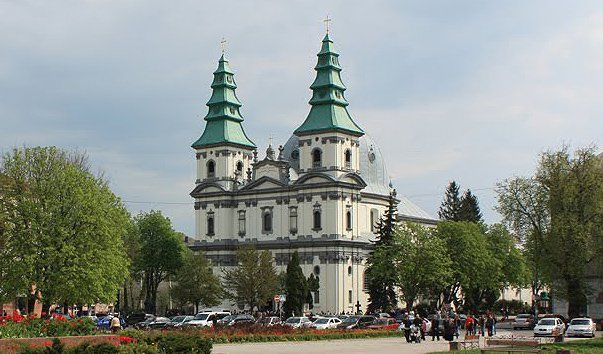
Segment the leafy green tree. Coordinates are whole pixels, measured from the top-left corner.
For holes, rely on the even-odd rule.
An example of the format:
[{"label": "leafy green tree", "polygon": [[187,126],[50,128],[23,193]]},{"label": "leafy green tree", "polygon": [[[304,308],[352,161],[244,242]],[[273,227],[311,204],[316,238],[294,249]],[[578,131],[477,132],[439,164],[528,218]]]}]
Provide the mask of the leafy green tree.
[{"label": "leafy green tree", "polygon": [[439,296],[440,290],[449,284],[451,277],[451,261],[447,251],[445,242],[441,239],[433,236],[428,228],[414,223],[405,223],[397,230],[394,239],[395,258],[389,260],[394,267],[398,276],[396,283],[402,293],[402,297],[406,304],[407,309],[410,310],[415,302],[419,297],[432,298]]},{"label": "leafy green tree", "polygon": [[601,259],[603,255],[603,173],[600,159],[594,154],[594,148],[577,149],[572,156],[566,146],[558,151],[549,151],[542,154],[536,174],[531,179],[515,179],[499,184],[499,210],[508,224],[515,227],[516,232],[523,236],[530,256],[535,256],[535,263],[544,273],[544,278],[550,282],[549,286],[555,295],[568,301],[568,315],[572,317],[582,314],[586,308],[587,296],[590,292],[589,278],[601,271]]},{"label": "leafy green tree", "polygon": [[200,254],[195,255],[189,249],[184,254],[184,261],[183,265],[177,272],[174,278],[176,283],[173,288],[173,294],[176,300],[183,305],[192,303],[197,314],[199,303],[206,307],[211,307],[220,304],[223,291],[218,277],[213,274],[210,264],[204,255]]},{"label": "leafy green tree", "polygon": [[460,201],[460,206],[458,216],[458,221],[467,221],[477,223],[483,222],[482,214],[479,207],[479,203],[477,197],[468,189],[463,195]]},{"label": "leafy green tree", "polygon": [[397,279],[397,275],[395,270],[391,265],[391,261],[395,255],[395,250],[392,244],[397,225],[396,214],[397,216],[397,210],[395,202],[395,189],[390,195],[388,208],[380,220],[377,225],[377,238],[374,249],[368,257],[365,271],[366,287],[368,289],[369,299],[368,311],[375,311],[388,312],[396,308],[398,301],[395,288]]},{"label": "leafy green tree", "polygon": [[183,254],[184,246],[183,242],[173,229],[171,222],[167,217],[164,217],[160,211],[152,211],[139,214],[135,219],[140,237],[140,256],[136,265],[138,269],[143,275],[143,286],[145,293],[145,299],[144,304],[146,313],[156,313],[157,305],[157,291],[160,284],[170,276],[174,276],[183,264]]},{"label": "leafy green tree", "polygon": [[124,234],[123,241],[126,254],[131,265],[128,275],[123,285],[121,303],[121,310],[126,313],[129,313],[135,310],[140,310],[140,297],[140,289],[138,292],[138,297],[135,293],[138,285],[142,279],[142,274],[136,265],[139,261],[141,253],[141,248],[140,233],[134,220],[132,220],[128,225],[127,230]]},{"label": "leafy green tree", "polygon": [[0,292],[7,299],[26,291],[33,282],[42,293],[45,312],[51,303],[90,303],[115,301],[118,290],[123,283],[129,266],[123,245],[123,237],[129,222],[129,215],[120,200],[110,190],[106,179],[91,172],[86,155],[66,152],[55,147],[13,148],[3,156],[0,172],[4,177],[0,188],[0,213],[3,219],[0,253]]},{"label": "leafy green tree", "polygon": [[461,205],[461,201],[459,193],[459,185],[455,181],[451,181],[448,186],[445,192],[444,200],[441,205],[438,213],[441,220],[456,221],[460,221]]},{"label": "leafy green tree", "polygon": [[268,251],[259,252],[253,248],[242,248],[237,250],[237,266],[223,269],[222,283],[228,297],[243,306],[247,305],[251,310],[259,308],[269,302],[276,293],[279,286],[279,277],[274,266],[272,256]]},{"label": "leafy green tree", "polygon": [[[547,277],[544,266],[546,255],[546,250],[544,246],[545,239],[550,229],[550,215],[547,205],[547,194],[545,189],[533,178],[514,177],[497,184],[498,203],[496,210],[502,215],[504,224],[514,232],[523,248],[523,254],[529,275],[529,280],[533,298],[537,296],[550,281]],[[532,303],[533,309],[536,303]]]},{"label": "leafy green tree", "polygon": [[444,288],[443,295],[444,303],[448,304],[453,303],[458,306],[462,304],[460,295],[462,290],[475,289],[497,289],[496,278],[490,276],[502,267],[498,260],[492,255],[483,227],[477,223],[465,222],[443,221],[437,224],[436,235],[446,243],[447,252],[451,260],[451,282]]},{"label": "leafy green tree", "polygon": [[307,299],[308,289],[306,279],[301,268],[298,254],[296,250],[292,255],[286,269],[285,291],[286,297],[283,307],[283,312],[286,317],[294,315],[301,315],[303,311],[303,306]]}]

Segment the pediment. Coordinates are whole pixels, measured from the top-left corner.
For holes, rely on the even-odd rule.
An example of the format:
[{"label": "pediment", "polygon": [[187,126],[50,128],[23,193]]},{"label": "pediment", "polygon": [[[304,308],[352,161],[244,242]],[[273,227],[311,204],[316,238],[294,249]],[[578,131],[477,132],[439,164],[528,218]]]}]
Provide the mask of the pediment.
[{"label": "pediment", "polygon": [[308,173],[299,178],[299,179],[294,183],[298,185],[301,184],[316,184],[331,183],[335,181],[335,179],[329,175],[324,174],[320,173]]},{"label": "pediment", "polygon": [[240,189],[243,190],[257,190],[264,189],[281,188],[285,186],[287,186],[286,185],[276,179],[264,176]]},{"label": "pediment", "polygon": [[362,179],[362,177],[357,174],[353,173],[348,173],[348,174],[341,176],[339,180],[341,182],[358,185],[363,187],[367,186],[366,182]]},{"label": "pediment", "polygon": [[198,184],[195,188],[190,194],[190,195],[194,197],[197,195],[203,194],[214,193],[224,192],[226,191],[223,186],[217,183],[213,182],[205,182]]}]

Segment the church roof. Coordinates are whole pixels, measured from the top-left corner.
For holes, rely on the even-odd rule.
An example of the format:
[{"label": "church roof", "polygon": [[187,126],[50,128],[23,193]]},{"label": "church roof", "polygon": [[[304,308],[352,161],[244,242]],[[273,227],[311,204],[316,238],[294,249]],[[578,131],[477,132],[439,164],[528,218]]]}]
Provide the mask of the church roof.
[{"label": "church roof", "polygon": [[341,131],[360,136],[365,132],[354,122],[347,109],[348,103],[344,96],[345,86],[341,79],[340,73],[342,69],[339,64],[339,54],[334,50],[333,43],[327,33],[322,42],[322,46],[318,55],[318,62],[315,67],[316,77],[314,81],[310,87],[313,92],[312,98],[309,102],[312,107],[305,121],[293,132],[298,136],[325,131]]},{"label": "church roof", "polygon": [[219,61],[217,70],[213,73],[214,77],[211,87],[213,91],[211,97],[207,103],[208,108],[208,112],[204,119],[206,123],[204,131],[199,139],[192,144],[192,148],[198,148],[226,144],[252,148],[257,147],[247,136],[242,126],[243,118],[240,113],[241,102],[238,99],[235,92],[236,86],[234,79],[234,74],[230,68],[228,61],[223,54]]}]

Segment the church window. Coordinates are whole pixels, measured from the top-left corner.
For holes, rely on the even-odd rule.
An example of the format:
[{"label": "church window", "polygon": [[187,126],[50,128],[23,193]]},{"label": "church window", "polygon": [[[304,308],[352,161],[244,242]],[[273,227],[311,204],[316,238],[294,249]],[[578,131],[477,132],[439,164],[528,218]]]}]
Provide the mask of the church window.
[{"label": "church window", "polygon": [[350,303],[354,302],[352,301],[353,295],[352,290],[349,290],[348,293],[348,302]]},{"label": "church window", "polygon": [[312,152],[312,166],[313,168],[317,168],[322,166],[322,151],[319,149],[314,149]]},{"label": "church window", "polygon": [[215,234],[215,224],[214,213],[213,211],[209,211],[207,214],[207,236],[214,236]]},{"label": "church window", "polygon": [[316,276],[320,275],[320,266],[316,265],[316,267],[315,265],[313,271]]},{"label": "church window", "polygon": [[289,212],[289,219],[290,233],[294,234],[297,233],[297,207],[290,207]]},{"label": "church window", "polygon": [[320,303],[319,299],[320,301],[320,295],[319,290],[315,290],[317,291],[314,291],[314,302],[315,304],[319,304]]},{"label": "church window", "polygon": [[231,107],[230,109],[230,113],[233,114],[237,113],[236,112],[236,109]]},{"label": "church window", "polygon": [[273,219],[272,210],[271,208],[267,208],[263,210],[262,219],[262,232],[265,233],[272,233],[273,229]]},{"label": "church window", "polygon": [[345,167],[347,168],[351,168],[352,158],[352,153],[350,149],[346,149],[344,154],[345,160]]},{"label": "church window", "polygon": [[213,160],[209,160],[207,164],[207,177],[210,178],[214,178],[215,176],[215,163]]},{"label": "church window", "polygon": [[321,224],[321,207],[318,203],[314,205],[313,216],[313,230],[320,230],[322,229]]},{"label": "church window", "polygon": [[232,83],[233,81],[233,80],[232,76],[228,75],[227,78],[228,83]]},{"label": "church window", "polygon": [[377,231],[377,224],[376,226],[378,219],[378,210],[376,209],[371,209],[370,214],[370,229],[373,233]]},{"label": "church window", "polygon": [[242,161],[238,161],[236,165],[236,169],[237,171],[242,173],[243,169],[243,163]]},{"label": "church window", "polygon": [[291,152],[291,159],[294,160],[298,160],[299,158],[299,150],[296,149]]},{"label": "church window", "polygon": [[352,211],[351,207],[347,207],[346,214],[346,219],[345,217],[346,223],[346,229],[348,230],[352,230]]},{"label": "church window", "polygon": [[348,266],[347,272],[349,277],[350,276],[352,275],[352,266]]},{"label": "church window", "polygon": [[341,94],[339,90],[337,90],[336,89],[335,94],[338,99],[341,98]]},{"label": "church window", "polygon": [[243,209],[238,212],[239,236],[244,236],[246,233],[246,213]]}]

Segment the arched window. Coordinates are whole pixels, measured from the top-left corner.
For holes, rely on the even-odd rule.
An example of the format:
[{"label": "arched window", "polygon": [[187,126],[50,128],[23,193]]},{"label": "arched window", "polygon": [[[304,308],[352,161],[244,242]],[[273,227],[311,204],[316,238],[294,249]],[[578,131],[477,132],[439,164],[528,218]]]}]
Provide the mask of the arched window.
[{"label": "arched window", "polygon": [[207,177],[210,178],[214,178],[215,176],[215,163],[213,160],[209,160],[207,164]]},{"label": "arched window", "polygon": [[349,277],[350,276],[352,275],[352,266],[348,266],[347,272]]},{"label": "arched window", "polygon": [[379,217],[378,214],[378,210],[376,209],[371,209],[370,214],[370,229],[373,233],[377,231],[377,222]]},{"label": "arched window", "polygon": [[207,214],[207,236],[214,236],[215,232],[214,213],[213,211],[209,211]]},{"label": "arched window", "polygon": [[352,162],[352,153],[350,149],[346,149],[345,152],[345,167],[347,168],[351,168]]},{"label": "arched window", "polygon": [[313,168],[317,168],[322,166],[322,151],[319,149],[317,148],[312,151],[312,166]]},{"label": "arched window", "polygon": [[315,210],[313,213],[313,229],[318,230],[322,229],[321,228],[321,211],[319,210]]},{"label": "arched window", "polygon": [[352,228],[352,213],[351,208],[348,208],[346,212],[346,228],[347,230],[351,230]]},{"label": "arched window", "polygon": [[316,276],[320,275],[320,267],[321,266],[317,265],[315,267],[314,265],[313,271]]},{"label": "arched window", "polygon": [[243,163],[242,161],[238,161],[236,165],[236,169],[237,171],[242,173],[243,171]]},{"label": "arched window", "polygon": [[265,209],[264,211],[263,209],[262,222],[262,232],[265,233],[272,233],[273,228],[272,221],[273,221],[272,217],[273,217],[271,209]]}]

